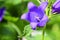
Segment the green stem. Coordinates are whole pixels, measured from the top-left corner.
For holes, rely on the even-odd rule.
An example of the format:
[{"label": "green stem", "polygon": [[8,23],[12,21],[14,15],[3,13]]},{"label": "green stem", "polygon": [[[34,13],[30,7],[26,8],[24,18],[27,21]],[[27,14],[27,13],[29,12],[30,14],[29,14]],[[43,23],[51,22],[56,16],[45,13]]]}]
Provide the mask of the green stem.
[{"label": "green stem", "polygon": [[44,40],[44,37],[46,25],[45,25],[42,32],[42,40]]},{"label": "green stem", "polygon": [[[48,6],[46,9],[46,15],[49,17],[47,18],[51,18],[51,7]],[[44,36],[46,27],[46,25],[45,25],[42,32],[42,40],[44,40]],[[47,1],[49,2],[50,0]],[[48,7],[49,7],[49,8],[48,9]]]},{"label": "green stem", "polygon": [[44,40],[44,31],[43,29],[42,36],[42,40]]},{"label": "green stem", "polygon": [[40,0],[38,0],[36,1],[40,4],[41,3]]},{"label": "green stem", "polygon": [[52,10],[50,6],[49,18],[51,18],[52,13],[51,10]]}]

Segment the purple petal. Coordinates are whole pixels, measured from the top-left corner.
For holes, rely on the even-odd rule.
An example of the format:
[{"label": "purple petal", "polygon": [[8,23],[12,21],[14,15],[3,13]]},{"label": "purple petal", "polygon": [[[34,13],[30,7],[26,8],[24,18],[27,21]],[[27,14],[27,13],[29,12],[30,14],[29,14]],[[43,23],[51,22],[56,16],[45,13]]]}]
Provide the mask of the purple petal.
[{"label": "purple petal", "polygon": [[48,2],[42,2],[40,6],[37,8],[44,10],[45,10],[46,6],[47,8]]},{"label": "purple petal", "polygon": [[28,14],[29,13],[25,13],[20,17],[22,18],[20,19],[27,20]]},{"label": "purple petal", "polygon": [[53,5],[53,7],[58,8],[60,7],[60,1],[56,3]]},{"label": "purple petal", "polygon": [[[34,7],[28,12],[32,12],[30,14],[35,14],[33,15],[38,14],[39,17],[42,18],[44,14],[44,10],[40,9],[36,8],[38,7]],[[34,13],[34,12],[35,12],[36,13]]]},{"label": "purple petal", "polygon": [[3,15],[4,17],[5,7],[1,8],[0,9],[0,21],[2,21]]},{"label": "purple petal", "polygon": [[37,22],[36,18],[34,17],[39,15],[37,14],[39,13],[34,12],[30,12],[30,18],[31,22]]},{"label": "purple petal", "polygon": [[34,22],[31,22],[30,24],[32,29],[35,30],[37,26],[38,23]]},{"label": "purple petal", "polygon": [[42,16],[43,12],[30,12],[29,16],[30,14],[30,22],[37,22],[36,16],[37,18],[38,16],[41,20],[44,15],[43,14]]},{"label": "purple petal", "polygon": [[55,11],[53,8],[52,12],[54,13]]},{"label": "purple petal", "polygon": [[56,0],[59,1],[60,1],[60,0]]},{"label": "purple petal", "polygon": [[40,20],[40,23],[39,21],[38,26],[45,26],[48,20],[48,18],[45,14],[42,20]]},{"label": "purple petal", "polygon": [[53,4],[52,9],[53,14],[55,12],[60,13],[60,0],[55,0],[57,1]]},{"label": "purple petal", "polygon": [[32,8],[36,6],[31,2],[29,2],[28,5],[28,9],[31,9]]},{"label": "purple petal", "polygon": [[57,1],[53,4],[53,8],[54,7],[59,4],[60,4],[60,0],[55,0]]},{"label": "purple petal", "polygon": [[53,8],[52,6],[52,12],[55,13],[55,12],[60,13],[60,7],[58,8]]},{"label": "purple petal", "polygon": [[56,12],[56,10],[53,6],[52,9],[52,13]]}]

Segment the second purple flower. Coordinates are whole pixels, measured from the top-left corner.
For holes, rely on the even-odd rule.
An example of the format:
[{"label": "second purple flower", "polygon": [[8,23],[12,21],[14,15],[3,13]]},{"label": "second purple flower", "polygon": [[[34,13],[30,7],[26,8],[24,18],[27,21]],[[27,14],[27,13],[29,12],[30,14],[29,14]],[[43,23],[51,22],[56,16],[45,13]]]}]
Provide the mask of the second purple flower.
[{"label": "second purple flower", "polygon": [[55,12],[60,13],[60,0],[55,0],[57,1],[53,4],[52,8],[52,12],[55,13]]},{"label": "second purple flower", "polygon": [[0,8],[0,21],[2,21],[4,15],[5,9],[5,7],[1,7],[3,8]]}]

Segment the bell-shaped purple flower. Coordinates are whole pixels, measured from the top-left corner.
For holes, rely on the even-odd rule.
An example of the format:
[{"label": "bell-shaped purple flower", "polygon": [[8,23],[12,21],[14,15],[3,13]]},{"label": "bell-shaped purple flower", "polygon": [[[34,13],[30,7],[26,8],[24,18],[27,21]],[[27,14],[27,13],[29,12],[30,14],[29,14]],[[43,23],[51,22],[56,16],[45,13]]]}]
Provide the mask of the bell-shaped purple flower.
[{"label": "bell-shaped purple flower", "polygon": [[4,15],[5,9],[5,7],[1,7],[3,8],[0,8],[0,20],[1,22]]},{"label": "bell-shaped purple flower", "polygon": [[52,6],[52,12],[55,13],[55,12],[60,13],[60,0],[56,0],[56,1]]},{"label": "bell-shaped purple flower", "polygon": [[36,29],[37,26],[41,27],[39,26],[45,26],[48,20],[48,17],[46,16],[44,11],[48,3],[49,2],[44,2],[39,6],[38,7],[31,2],[30,3],[29,1],[28,6],[29,11],[28,12],[23,14],[21,17],[21,19],[23,19],[29,21],[32,28],[32,29]]}]

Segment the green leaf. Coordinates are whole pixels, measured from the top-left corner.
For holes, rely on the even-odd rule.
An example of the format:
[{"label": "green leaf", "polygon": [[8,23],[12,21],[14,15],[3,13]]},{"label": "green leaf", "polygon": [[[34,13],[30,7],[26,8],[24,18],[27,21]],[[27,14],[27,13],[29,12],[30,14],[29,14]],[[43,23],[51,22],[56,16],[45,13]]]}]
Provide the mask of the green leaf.
[{"label": "green leaf", "polygon": [[60,31],[60,14],[55,14],[57,15],[52,15],[49,21],[46,26],[46,31],[49,31],[46,33],[48,33],[50,37],[51,37],[55,40],[60,40],[60,35],[59,37]]},{"label": "green leaf", "polygon": [[17,35],[16,36],[16,32],[12,27],[11,29],[11,25],[9,25],[6,23],[0,23],[0,40],[13,40],[17,39],[16,37]]},{"label": "green leaf", "polygon": [[35,6],[39,6],[40,4],[38,0],[31,0],[31,2],[33,2],[35,4],[37,5]]},{"label": "green leaf", "polygon": [[18,26],[11,22],[8,22],[8,27],[10,24],[11,28],[12,28],[17,32],[18,36],[22,37],[22,35],[20,29],[19,30]]},{"label": "green leaf", "polygon": [[60,32],[60,27],[59,29],[60,26],[58,24],[54,24],[52,28],[52,32],[55,34],[56,38],[56,40],[60,40],[60,34],[59,36]]},{"label": "green leaf", "polygon": [[6,0],[6,2],[5,0],[6,4],[11,4],[16,5],[22,2],[20,1],[22,0]]},{"label": "green leaf", "polygon": [[[47,24],[46,27],[49,31],[49,28],[51,30],[53,25],[56,24],[60,24],[60,20],[59,17],[60,19],[60,14],[55,14],[57,15],[52,15]],[[59,28],[60,28],[60,27],[59,26]]]},{"label": "green leaf", "polygon": [[9,14],[10,13],[6,11],[4,17],[4,19],[8,21],[15,22],[20,18],[17,17],[13,17]]},{"label": "green leaf", "polygon": [[17,38],[13,36],[9,36],[5,35],[7,36],[2,36],[1,35],[0,40],[16,40]]},{"label": "green leaf", "polygon": [[18,19],[18,18],[10,16],[4,16],[4,19],[8,21],[16,22]]},{"label": "green leaf", "polygon": [[25,35],[25,37],[31,36],[30,35],[32,31],[32,30],[30,25],[26,25],[24,28],[23,35]]}]

